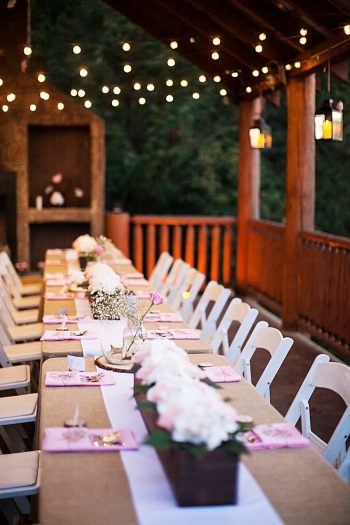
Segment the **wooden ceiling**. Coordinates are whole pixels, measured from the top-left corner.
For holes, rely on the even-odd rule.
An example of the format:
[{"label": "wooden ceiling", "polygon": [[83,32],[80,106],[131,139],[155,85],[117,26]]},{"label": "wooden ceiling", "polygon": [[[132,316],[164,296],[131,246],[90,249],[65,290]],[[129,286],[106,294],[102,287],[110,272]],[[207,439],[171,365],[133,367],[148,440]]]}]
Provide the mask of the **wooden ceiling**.
[{"label": "wooden ceiling", "polygon": [[[344,33],[344,26],[350,23],[350,0],[105,0],[108,4],[149,33],[169,46],[172,41],[178,42],[178,48],[174,51],[169,48],[169,55],[178,53],[200,68],[204,72],[212,76],[220,75],[221,83],[241,97],[247,96],[251,97],[283,86],[286,82],[286,77],[303,75],[319,70],[330,60],[333,65],[350,56],[350,37]],[[304,46],[299,42],[301,29],[307,29],[307,42]],[[213,60],[211,54],[216,50],[219,54],[219,60]],[[220,37],[220,45],[213,45],[213,37]],[[259,54],[255,49],[257,44],[262,44],[262,50]],[[263,33],[267,36],[263,41],[258,38]],[[342,71],[343,76],[347,74],[347,65]]]}]

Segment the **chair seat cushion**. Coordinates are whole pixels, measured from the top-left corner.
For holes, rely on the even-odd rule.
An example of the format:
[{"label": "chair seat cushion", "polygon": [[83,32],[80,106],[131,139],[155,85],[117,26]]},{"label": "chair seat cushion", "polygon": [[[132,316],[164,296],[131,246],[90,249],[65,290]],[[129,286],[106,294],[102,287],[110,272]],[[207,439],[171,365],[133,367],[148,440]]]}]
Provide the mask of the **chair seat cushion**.
[{"label": "chair seat cushion", "polygon": [[32,295],[38,295],[41,293],[42,285],[41,283],[24,283],[20,286],[20,290],[21,295],[27,295],[25,296]]},{"label": "chair seat cushion", "polygon": [[10,384],[22,383],[26,381],[30,382],[30,367],[27,365],[21,365],[17,366],[3,368],[0,369],[0,387]]},{"label": "chair seat cushion", "polygon": [[28,416],[35,415],[37,406],[38,396],[35,392],[32,394],[18,395],[6,397],[0,397],[0,422],[7,418],[17,418],[21,416]]},{"label": "chair seat cushion", "polygon": [[42,336],[43,332],[43,327],[42,323],[31,323],[33,324],[18,326],[14,326],[8,327],[8,331],[12,340],[16,342],[19,341],[25,341],[38,339]]},{"label": "chair seat cushion", "polygon": [[13,299],[13,303],[17,309],[21,310],[24,309],[35,308],[39,307],[40,301],[41,300],[40,296],[29,296],[27,297],[19,298],[15,298]]},{"label": "chair seat cushion", "polygon": [[38,309],[27,309],[29,310],[16,311],[12,313],[13,318],[15,323],[18,325],[24,324],[35,323],[38,321],[39,311]]},{"label": "chair seat cushion", "polygon": [[6,354],[8,360],[12,363],[27,361],[37,360],[41,359],[42,354],[41,349],[41,341],[33,341],[35,342],[22,343],[11,345],[6,345],[3,347]]},{"label": "chair seat cushion", "polygon": [[0,455],[0,490],[30,486],[37,484],[39,461],[39,451],[31,451],[29,452],[6,454]]}]

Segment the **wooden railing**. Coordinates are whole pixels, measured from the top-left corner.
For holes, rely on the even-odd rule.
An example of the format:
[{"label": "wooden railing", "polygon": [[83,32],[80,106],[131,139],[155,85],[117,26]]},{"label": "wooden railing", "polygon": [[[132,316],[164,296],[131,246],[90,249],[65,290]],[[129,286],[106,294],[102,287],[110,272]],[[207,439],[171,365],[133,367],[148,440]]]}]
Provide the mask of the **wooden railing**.
[{"label": "wooden railing", "polygon": [[326,234],[303,232],[301,236],[301,241],[299,261],[299,324],[311,334],[331,347],[337,350],[343,355],[349,357],[350,341],[350,240]]},{"label": "wooden railing", "polygon": [[284,229],[283,225],[271,222],[250,220],[247,233],[248,237],[248,251],[249,255],[247,263],[247,279],[249,290],[253,292],[259,299],[264,304],[278,313],[281,311],[282,297],[283,269]]},{"label": "wooden railing", "polygon": [[232,275],[232,258],[234,239],[233,229],[236,221],[233,217],[177,216],[152,216],[139,215],[130,217],[131,229],[131,243],[132,251],[131,255],[138,270],[149,276],[160,253],[166,250],[176,258],[181,258],[205,274],[208,278],[219,281],[227,285],[231,285]]}]

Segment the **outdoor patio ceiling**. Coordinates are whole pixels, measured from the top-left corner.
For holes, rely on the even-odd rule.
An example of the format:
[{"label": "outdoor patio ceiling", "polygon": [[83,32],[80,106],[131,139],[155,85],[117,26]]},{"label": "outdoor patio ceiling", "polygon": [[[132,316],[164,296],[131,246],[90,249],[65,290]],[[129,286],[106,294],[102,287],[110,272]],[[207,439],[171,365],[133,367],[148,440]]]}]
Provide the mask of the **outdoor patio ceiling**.
[{"label": "outdoor patio ceiling", "polygon": [[[350,23],[350,7],[349,0],[178,0],[105,0],[108,4],[155,37],[165,43],[173,54],[178,53],[212,76],[220,76],[221,82],[239,98],[256,96],[262,93],[275,90],[285,85],[288,76],[297,76],[320,70],[330,59],[331,65],[343,61],[350,52],[350,37],[343,28]],[[337,74],[347,80],[347,65],[342,68],[337,67]],[[169,48],[172,41],[177,43],[175,50]],[[216,36],[218,43],[212,42]]]}]

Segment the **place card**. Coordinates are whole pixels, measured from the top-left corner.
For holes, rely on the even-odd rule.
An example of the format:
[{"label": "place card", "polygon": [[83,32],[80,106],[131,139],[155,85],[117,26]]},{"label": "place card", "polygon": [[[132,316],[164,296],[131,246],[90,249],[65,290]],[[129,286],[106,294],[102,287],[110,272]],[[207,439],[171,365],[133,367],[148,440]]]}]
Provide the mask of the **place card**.
[{"label": "place card", "polygon": [[205,369],[205,372],[207,376],[211,381],[216,383],[233,382],[240,382],[241,378],[240,374],[235,371],[230,365],[226,365],[224,366],[211,366]]},{"label": "place card", "polygon": [[45,431],[42,449],[47,452],[95,452],[130,451],[137,450],[138,446],[133,433],[130,429],[96,428],[73,428],[56,427],[44,429]]},{"label": "place card", "polygon": [[75,356],[71,355],[67,355],[68,367],[69,370],[72,371],[84,372],[86,367],[85,366],[85,358],[83,357]]},{"label": "place card", "polygon": [[280,423],[264,424],[258,425],[247,431],[240,434],[239,439],[244,443],[248,450],[278,449],[281,448],[303,448],[309,446],[309,440],[302,435],[292,424],[285,422]]}]

